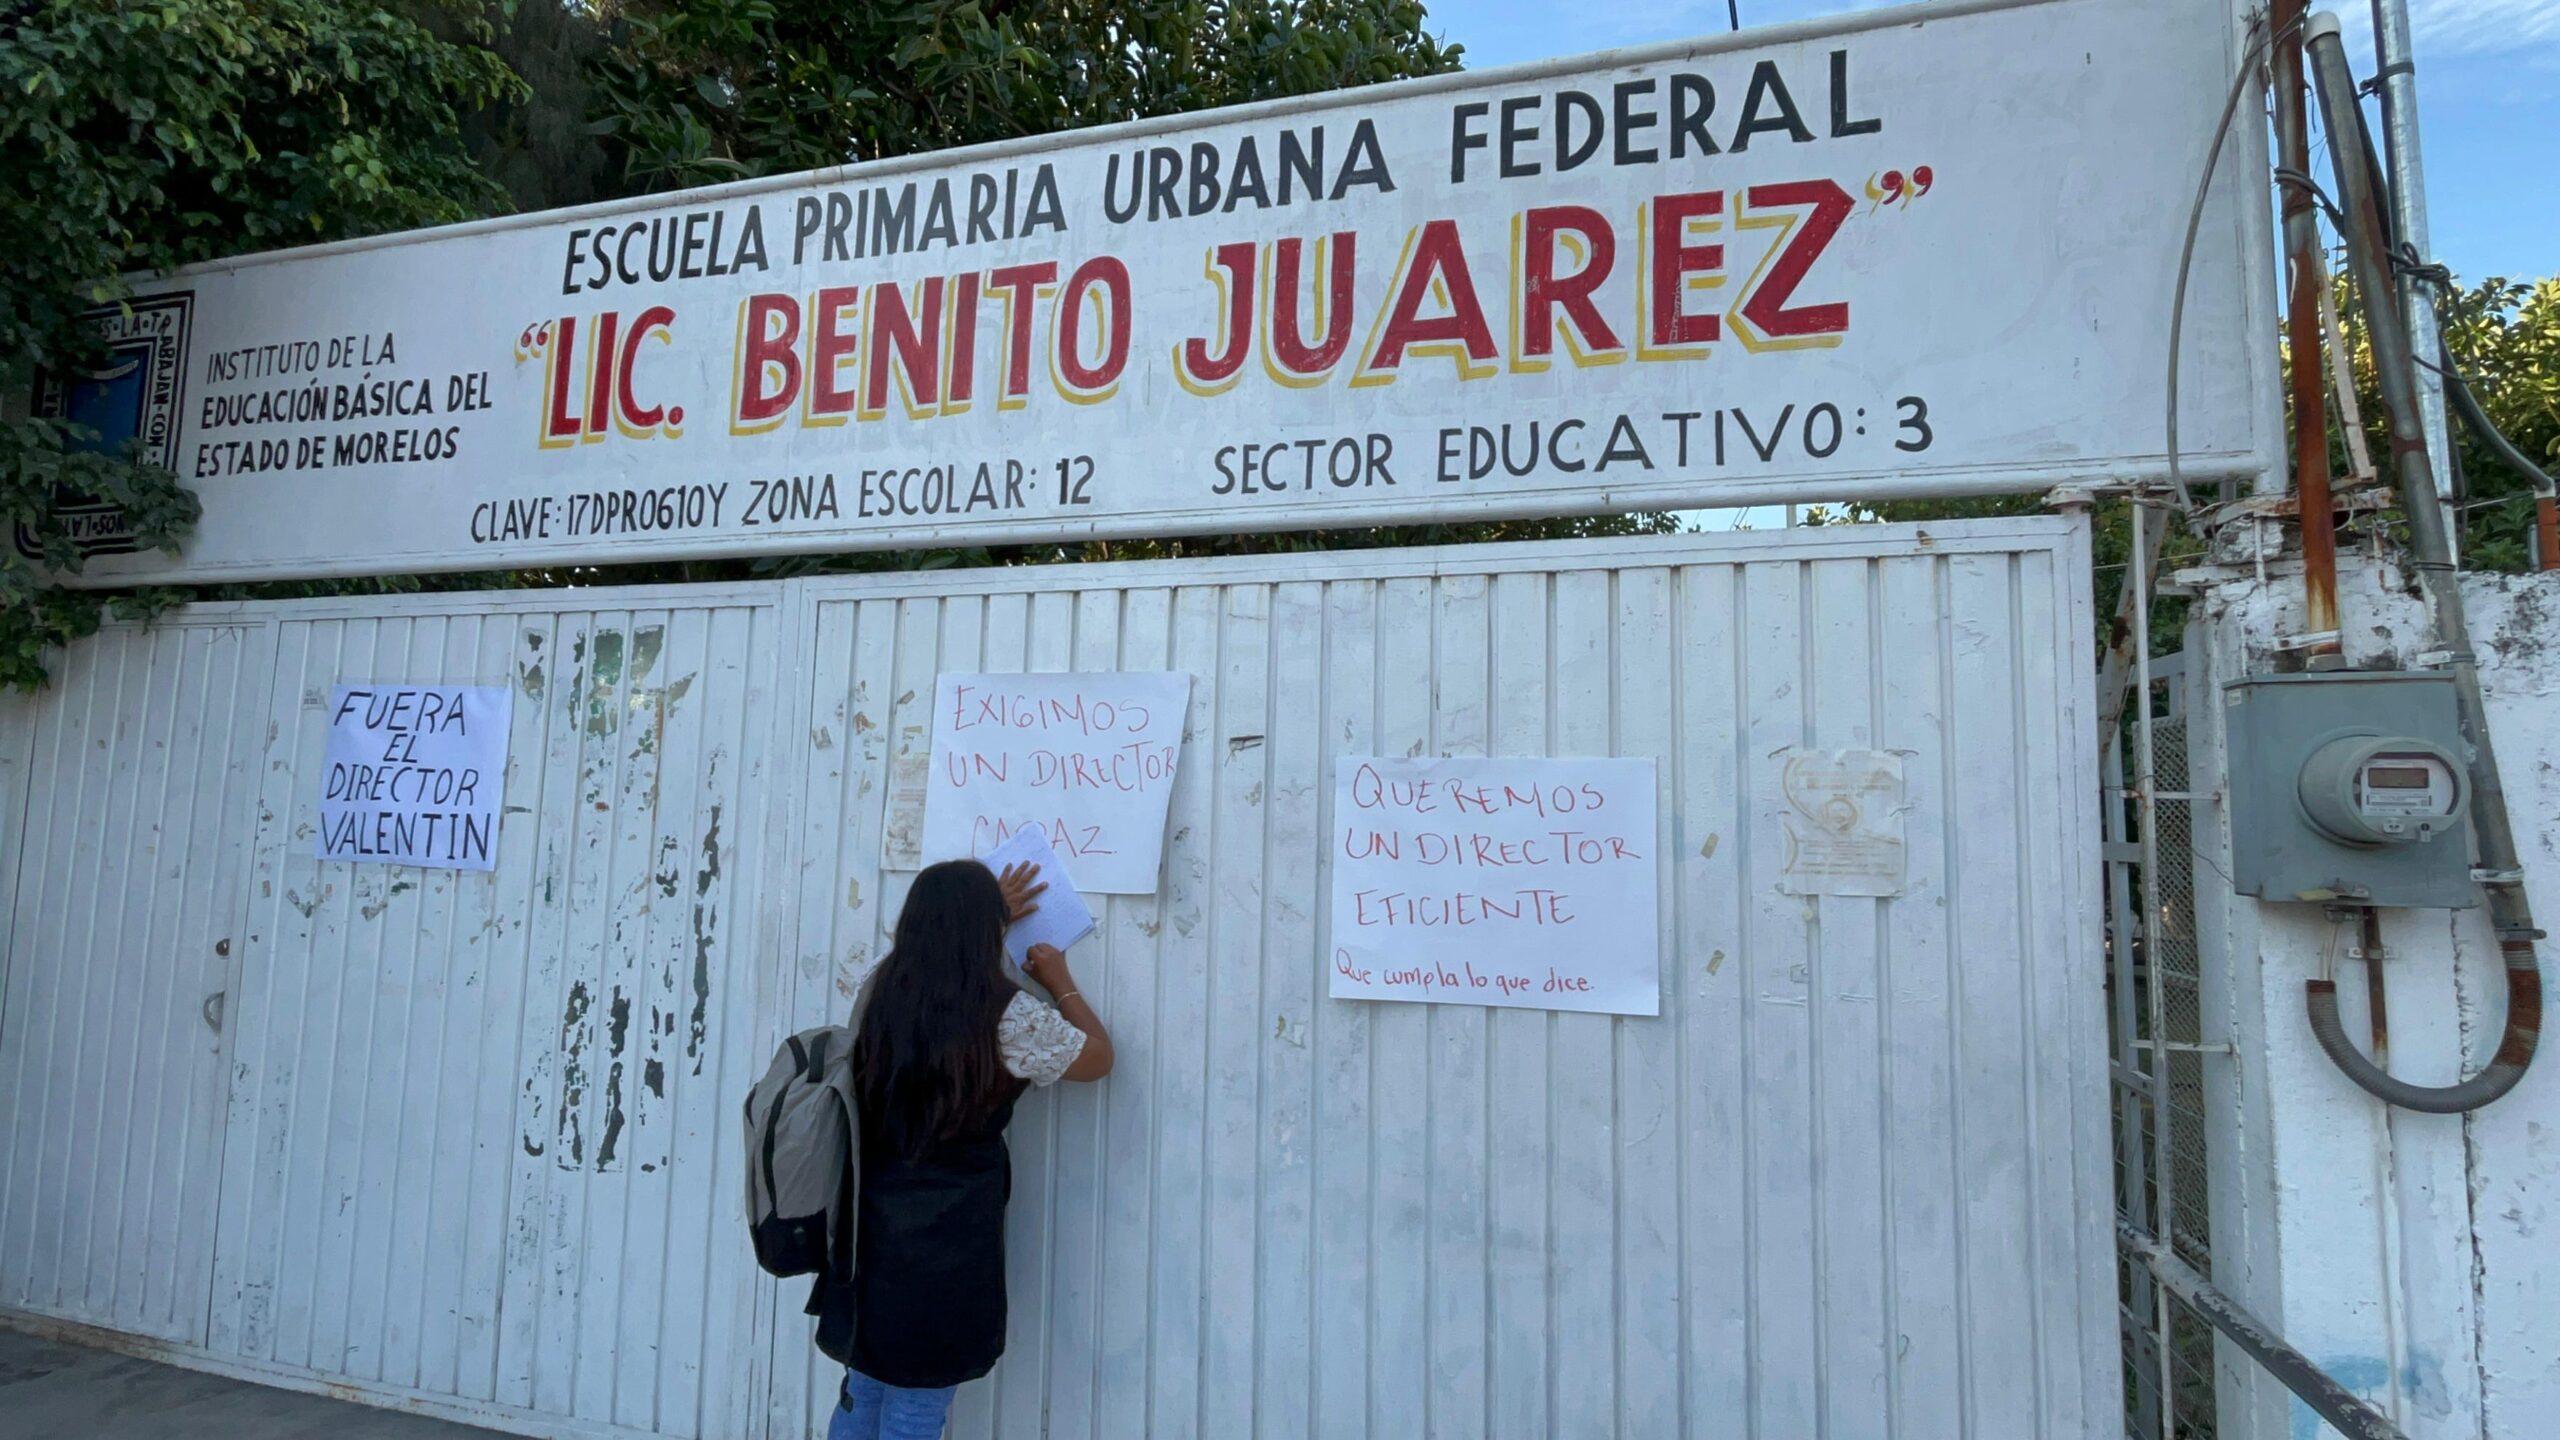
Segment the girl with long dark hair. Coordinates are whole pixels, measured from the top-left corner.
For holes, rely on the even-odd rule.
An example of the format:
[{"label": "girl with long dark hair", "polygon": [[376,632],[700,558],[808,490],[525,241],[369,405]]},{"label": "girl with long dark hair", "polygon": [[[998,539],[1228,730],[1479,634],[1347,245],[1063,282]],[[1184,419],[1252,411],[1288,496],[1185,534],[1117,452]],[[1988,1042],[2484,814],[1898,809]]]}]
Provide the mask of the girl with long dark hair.
[{"label": "girl with long dark hair", "polygon": [[1012,1184],[1004,1132],[1018,1098],[1029,1086],[1100,1079],[1113,1064],[1110,1039],[1055,947],[1034,946],[1024,969],[1057,999],[1053,1009],[1016,983],[1004,951],[1005,928],[1037,907],[1037,869],[1015,866],[1001,879],[973,859],[936,864],[918,874],[899,916],[892,949],[867,984],[855,1027],[854,1080],[862,1132],[854,1274],[849,1284],[824,1283],[815,1298],[820,1347],[850,1366],[827,1440],[933,1440],[942,1433],[956,1386],[989,1373],[1002,1352],[1006,1327],[1004,1212]]}]

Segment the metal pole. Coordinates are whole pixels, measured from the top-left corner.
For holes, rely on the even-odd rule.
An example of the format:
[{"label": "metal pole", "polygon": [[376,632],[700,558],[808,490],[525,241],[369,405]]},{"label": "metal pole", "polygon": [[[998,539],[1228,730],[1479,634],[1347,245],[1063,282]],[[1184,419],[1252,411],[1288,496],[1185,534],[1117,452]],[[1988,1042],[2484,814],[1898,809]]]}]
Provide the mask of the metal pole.
[{"label": "metal pole", "polygon": [[[2386,168],[2396,237],[2422,258],[2432,256],[2416,99],[2411,31],[2406,0],[2371,0]],[[2410,284],[2402,292],[2402,308],[2412,355],[2431,360],[2442,352],[2432,299],[2423,285]],[[2422,365],[2417,374],[2418,405],[2429,456],[2449,457],[2445,396],[2439,375]],[[2434,479],[2439,495],[2451,499],[2451,465],[2438,464]]]},{"label": "metal pole", "polygon": [[[2172,1120],[2165,1070],[2165,1000],[2161,981],[2159,868],[2155,720],[2151,692],[2152,676],[2149,637],[2151,578],[2144,503],[2138,495],[2129,502],[2131,539],[2126,586],[2130,595],[2136,725],[2136,794],[2142,875],[2140,924],[2149,1046],[2146,1073],[2151,1091],[2153,1205],[2151,1219],[2158,1235],[2175,1235],[2174,1178],[2168,1161],[2173,1151]],[[2158,1344],[2161,1440],[2175,1440],[2177,1401],[2169,1291],[2155,1285],[2153,1317]]]},{"label": "metal pole", "polygon": [[2117,1230],[2119,1246],[2142,1261],[2158,1280],[2163,1294],[2173,1293],[2242,1349],[2322,1419],[2353,1440],[2408,1440],[2397,1426],[2318,1367],[2260,1319],[2176,1257],[2168,1241],[2119,1220]]}]

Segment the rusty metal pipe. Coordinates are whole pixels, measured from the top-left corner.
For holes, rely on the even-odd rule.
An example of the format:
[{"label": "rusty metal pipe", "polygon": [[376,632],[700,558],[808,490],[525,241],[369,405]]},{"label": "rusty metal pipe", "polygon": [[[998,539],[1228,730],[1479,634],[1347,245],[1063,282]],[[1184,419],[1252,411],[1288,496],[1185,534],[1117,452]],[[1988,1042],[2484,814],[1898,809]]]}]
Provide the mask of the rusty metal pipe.
[{"label": "rusty metal pipe", "polygon": [[2507,981],[2507,1014],[2498,1049],[2480,1073],[2450,1086],[2426,1087],[2397,1080],[2355,1049],[2340,1025],[2334,981],[2306,981],[2306,1007],[2316,1040],[2349,1080],[2387,1103],[2426,1113],[2461,1113],[2489,1104],[2512,1090],[2530,1066],[2538,1047],[2543,995],[2534,924],[2490,730],[2442,504],[2434,483],[2407,333],[2397,324],[2398,296],[2367,132],[2334,15],[2311,16],[2303,31],[2344,211],[2349,253],[2390,424],[2392,458],[2414,551],[2412,567],[2430,604],[2436,636],[2455,684],[2460,723],[2469,751],[2467,766],[2477,870]]},{"label": "rusty metal pipe", "polygon": [[[2339,654],[2335,509],[2331,496],[2326,404],[2321,365],[2325,337],[2320,315],[2321,289],[2328,283],[2313,199],[2304,180],[2297,178],[2283,185],[2282,228],[2287,270],[2287,330],[2294,441],[2294,481],[2305,570],[2305,630],[2326,638],[2309,647],[2312,656]],[[2307,177],[2310,166],[2303,43],[2298,32],[2308,0],[2276,0],[2272,9],[2274,113],[2280,165],[2294,177]]]}]

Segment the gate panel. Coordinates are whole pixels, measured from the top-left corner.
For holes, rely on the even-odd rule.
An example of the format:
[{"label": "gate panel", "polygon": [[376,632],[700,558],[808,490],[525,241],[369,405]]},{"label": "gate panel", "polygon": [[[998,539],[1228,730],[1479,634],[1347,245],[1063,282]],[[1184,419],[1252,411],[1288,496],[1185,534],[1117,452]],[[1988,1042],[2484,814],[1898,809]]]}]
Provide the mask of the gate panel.
[{"label": "gate panel", "polygon": [[[1121,1062],[1107,1082],[1032,1096],[1015,1126],[1012,1343],[994,1377],[962,1393],[955,1436],[1427,1435],[2082,1436],[2115,1424],[2093,895],[2086,549],[2071,525],[2033,520],[1921,532],[1889,528],[1189,565],[1097,567],[813,583],[809,769],[782,1028],[838,1015],[886,943],[908,876],[878,866],[894,758],[926,747],[936,672],[1178,667],[1195,680],[1159,895],[1105,898],[1078,977],[1102,996]],[[1332,759],[1378,753],[1653,756],[1663,778],[1663,1015],[1649,1019],[1330,1001],[1322,972]],[[1898,750],[1906,771],[1907,885],[1890,899],[1782,895],[1786,845],[1777,769],[1790,749]],[[774,1310],[773,1435],[820,1435],[835,1381],[787,1295]]]},{"label": "gate panel", "polygon": [[[169,1339],[206,1364],[518,1428],[746,1440],[819,1435],[835,1388],[791,1286],[763,1285],[740,1238],[733,1105],[784,1028],[837,1018],[886,944],[907,880],[879,864],[896,761],[925,753],[937,672],[1175,667],[1195,677],[1158,894],[1107,898],[1078,968],[1120,1041],[1111,1079],[1032,1096],[1016,1126],[1009,1354],[956,1410],[957,1437],[1308,1436],[2086,1436],[2117,1424],[2094,906],[2086,537],[2055,519],[1980,524],[857,577],[721,590],[423,597],[212,608],[80,646],[53,694],[0,707],[0,897],[8,900],[0,1030],[0,1305]],[[1373,753],[1650,756],[1661,778],[1662,1015],[1638,1018],[1330,1000],[1324,976],[1333,759]],[[360,679],[510,684],[518,696],[496,873],[319,864],[311,855],[330,687]],[[1903,755],[1907,883],[1889,899],[1783,895],[1786,755],[1847,746]],[[228,1062],[197,1009],[228,988]]]},{"label": "gate panel", "polygon": [[273,636],[262,624],[170,624],[149,630],[111,629],[62,656],[54,689],[8,704],[6,748],[24,808],[11,804],[6,863],[14,884],[0,1012],[0,1306],[183,1344],[203,1340],[221,1118],[222,1030],[237,998],[225,993],[238,933],[240,880],[256,782],[249,751]]},{"label": "gate panel", "polygon": [[[270,706],[244,994],[210,1338],[215,1353],[505,1418],[512,1411],[674,1436],[743,1434],[749,1368],[741,1363],[754,1265],[737,1240],[732,1104],[748,1083],[758,867],[754,814],[771,785],[774,612],[769,589],[756,604],[704,599],[655,609],[562,610],[435,599],[285,623]],[[497,871],[490,874],[317,862],[312,843],[332,686],[369,680],[512,685],[516,693]]]}]

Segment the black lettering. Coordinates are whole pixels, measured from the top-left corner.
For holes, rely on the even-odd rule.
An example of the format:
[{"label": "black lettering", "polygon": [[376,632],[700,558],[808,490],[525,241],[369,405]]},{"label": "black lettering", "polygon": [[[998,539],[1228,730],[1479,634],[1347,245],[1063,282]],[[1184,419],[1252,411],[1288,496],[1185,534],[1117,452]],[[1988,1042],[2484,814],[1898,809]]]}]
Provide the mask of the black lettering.
[{"label": "black lettering", "polygon": [[[1781,131],[1798,143],[1811,142],[1813,134],[1802,120],[1775,62],[1764,60],[1756,63],[1743,105],[1742,116],[1731,145],[1734,153],[1746,152],[1754,135]],[[1764,117],[1762,112],[1765,106],[1774,106],[1774,113]]]},{"label": "black lettering", "polygon": [[1539,174],[1540,166],[1534,161],[1523,162],[1517,158],[1520,148],[1539,137],[1540,130],[1534,122],[1522,123],[1522,118],[1535,110],[1539,103],[1539,97],[1508,97],[1500,103],[1500,145],[1498,174],[1503,178],[1519,178]]},{"label": "black lettering", "polygon": [[807,263],[806,249],[808,241],[819,233],[824,207],[817,197],[803,194],[795,201],[794,226],[793,263],[797,267]]},{"label": "black lettering", "polygon": [[1218,153],[1215,146],[1205,141],[1194,141],[1190,149],[1189,159],[1188,214],[1197,215],[1208,213],[1215,205],[1218,197]]},{"label": "black lettering", "polygon": [[1640,114],[1633,108],[1637,97],[1651,95],[1658,83],[1652,78],[1618,82],[1613,88],[1615,141],[1614,160],[1620,166],[1655,163],[1659,157],[1658,150],[1650,147],[1639,149],[1633,143],[1636,130],[1654,128],[1660,121],[1659,114],[1649,108]]},{"label": "black lettering", "polygon": [[1671,159],[1684,159],[1694,144],[1697,154],[1710,156],[1720,153],[1717,143],[1708,132],[1707,123],[1714,111],[1715,97],[1712,85],[1703,76],[1682,72],[1671,77],[1672,118],[1671,123]]},{"label": "black lettering", "polygon": [[1469,122],[1482,119],[1489,113],[1490,103],[1479,101],[1459,104],[1453,107],[1450,164],[1450,183],[1456,184],[1464,183],[1466,157],[1469,151],[1485,148],[1489,138],[1475,131]]},{"label": "black lettering", "polygon": [[581,258],[580,244],[590,233],[586,228],[572,230],[565,247],[562,293],[566,295],[574,295],[579,288],[575,278],[576,269]]},{"label": "black lettering", "polygon": [[1300,185],[1309,196],[1322,196],[1325,192],[1323,169],[1324,128],[1319,125],[1311,128],[1309,142],[1302,142],[1296,130],[1285,130],[1280,137],[1280,161],[1281,175],[1278,202],[1283,207],[1291,205]]},{"label": "black lettering", "polygon": [[1849,55],[1847,49],[1835,49],[1829,53],[1830,85],[1831,138],[1839,138],[1880,132],[1882,125],[1881,118],[1850,119],[1850,107],[1848,65]]},{"label": "black lettering", "polygon": [[702,233],[703,212],[693,212],[684,217],[682,223],[682,257],[678,272],[681,277],[687,279],[701,278],[702,273],[700,256],[705,244],[705,238]]},{"label": "black lettering", "polygon": [[1373,122],[1365,118],[1356,123],[1343,170],[1337,179],[1329,198],[1339,201],[1354,185],[1368,185],[1381,194],[1391,193],[1396,189],[1376,136]]},{"label": "black lettering", "polygon": [[935,181],[919,241],[920,245],[929,247],[938,243],[946,249],[958,242],[949,179],[945,177]]},{"label": "black lettering", "polygon": [[893,192],[885,187],[874,188],[871,209],[870,255],[885,255],[903,254],[915,248],[915,183],[909,182]]},{"label": "black lettering", "polygon": [[997,237],[992,223],[999,197],[994,178],[984,174],[974,174],[970,181],[970,202],[967,223],[967,239],[973,244],[992,242]]},{"label": "black lettering", "polygon": [[1229,178],[1221,213],[1232,212],[1238,205],[1249,198],[1257,209],[1269,208],[1269,197],[1256,139],[1249,135],[1240,140]]},{"label": "black lettering", "polygon": [[[1827,402],[1815,404],[1806,412],[1802,429],[1802,444],[1808,455],[1815,459],[1827,458],[1839,448],[1843,437],[1843,421],[1837,406]],[[1828,429],[1827,441],[1816,441],[1816,423],[1818,419],[1827,419]]]},{"label": "black lettering", "polygon": [[1148,218],[1152,221],[1181,217],[1177,187],[1181,181],[1182,161],[1179,152],[1169,147],[1156,147],[1149,152],[1149,185]]},{"label": "black lettering", "polygon": [[[1557,95],[1555,172],[1562,173],[1576,169],[1598,151],[1606,136],[1602,107],[1589,93],[1568,89]],[[1579,141],[1575,140],[1573,120],[1578,114],[1586,131]]]}]

